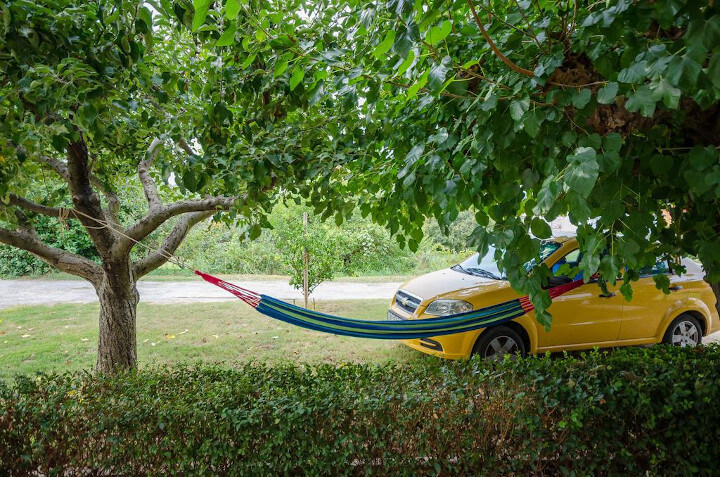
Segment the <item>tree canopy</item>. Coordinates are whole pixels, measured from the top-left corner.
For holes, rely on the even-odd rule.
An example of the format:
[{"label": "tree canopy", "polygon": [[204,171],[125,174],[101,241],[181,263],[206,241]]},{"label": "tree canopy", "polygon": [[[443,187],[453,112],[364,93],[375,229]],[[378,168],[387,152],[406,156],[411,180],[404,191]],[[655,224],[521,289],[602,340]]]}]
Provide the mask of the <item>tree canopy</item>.
[{"label": "tree canopy", "polygon": [[[720,10],[713,2],[664,0],[653,2],[500,1],[374,2],[299,2],[288,5],[259,2],[197,0],[195,4],[194,27],[219,37],[218,43],[234,42],[237,53],[247,59],[263,57],[293,91],[306,91],[319,106],[351,113],[332,135],[338,167],[327,173],[350,201],[316,192],[309,194],[316,207],[340,221],[354,205],[398,233],[398,241],[417,248],[425,216],[433,216],[446,226],[463,210],[474,210],[478,225],[472,235],[480,252],[492,244],[504,252],[502,262],[514,287],[529,293],[541,310],[550,303],[540,286],[548,271],[538,266],[529,277],[519,265],[538,255],[539,239],[551,236],[547,221],[567,213],[577,228],[583,256],[580,266],[587,278],[599,271],[604,281],[622,280],[622,293],[629,299],[639,271],[659,259],[690,255],[701,259],[711,284],[720,281],[720,150]],[[667,276],[656,276],[658,287],[667,290]],[[549,325],[551,316],[541,311],[537,318]],[[252,36],[240,32],[255,25]],[[342,154],[345,147],[361,154]],[[673,219],[669,227],[663,211]]]},{"label": "tree canopy", "polygon": [[[181,22],[194,14],[190,4],[157,4],[132,1],[79,2],[72,0],[0,2],[0,222],[0,242],[31,252],[54,267],[89,280],[97,289],[101,304],[98,367],[103,370],[135,365],[136,280],[166,262],[195,224],[211,216],[245,223],[248,236],[257,237],[278,194],[294,193],[331,165],[318,151],[324,151],[329,124],[341,121],[335,114],[317,115],[294,95],[288,95],[287,81],[259,57],[245,64],[233,50],[207,41],[207,34],[194,34]],[[98,254],[95,262],[43,240],[36,230],[37,215],[81,222]],[[127,180],[142,185],[147,203],[144,217],[122,217],[119,213]],[[130,254],[136,245],[168,222],[173,222],[160,247],[133,261]]]},{"label": "tree canopy", "polygon": [[[551,235],[546,221],[567,213],[578,228],[585,278],[600,272],[600,285],[620,279],[627,298],[640,270],[659,259],[691,254],[701,259],[709,281],[720,295],[720,113],[720,10],[714,2],[662,0],[652,2],[515,0],[511,2],[466,0],[423,2],[204,0],[100,1],[50,0],[41,3],[15,0],[0,3],[0,191],[3,207],[0,241],[31,251],[59,268],[84,276],[105,292],[110,279],[129,285],[123,304],[137,301],[133,280],[163,263],[195,223],[212,215],[245,222],[249,238],[258,237],[271,204],[281,196],[297,195],[308,200],[318,212],[340,224],[357,209],[397,233],[398,242],[415,250],[422,237],[422,223],[431,215],[445,228],[464,210],[472,211],[478,224],[471,237],[480,252],[494,244],[513,287],[533,297],[540,322],[550,325],[549,300],[541,285],[550,272],[540,264],[527,276],[521,265],[538,255],[540,240]],[[97,250],[102,267],[39,241],[33,231],[33,213],[80,220]],[[122,181],[136,174],[145,192],[149,213],[134,222],[117,218]],[[176,216],[178,221],[159,250],[130,265],[128,255],[134,244]],[[667,276],[658,275],[658,287],[667,290]]]}]

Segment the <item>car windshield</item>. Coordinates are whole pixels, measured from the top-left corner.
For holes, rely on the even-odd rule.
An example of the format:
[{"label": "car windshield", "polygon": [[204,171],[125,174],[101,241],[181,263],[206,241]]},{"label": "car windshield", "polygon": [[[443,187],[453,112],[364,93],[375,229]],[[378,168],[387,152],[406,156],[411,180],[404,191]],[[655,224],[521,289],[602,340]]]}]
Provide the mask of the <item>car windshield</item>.
[{"label": "car windshield", "polygon": [[[505,275],[501,272],[495,259],[495,248],[491,246],[486,254],[481,259],[478,253],[474,254],[464,261],[451,269],[472,275],[498,280],[506,280]],[[553,241],[543,241],[541,245],[540,254],[540,262],[544,261],[554,252],[560,248],[561,244]],[[534,259],[524,264],[525,272],[529,272],[537,262]]]}]

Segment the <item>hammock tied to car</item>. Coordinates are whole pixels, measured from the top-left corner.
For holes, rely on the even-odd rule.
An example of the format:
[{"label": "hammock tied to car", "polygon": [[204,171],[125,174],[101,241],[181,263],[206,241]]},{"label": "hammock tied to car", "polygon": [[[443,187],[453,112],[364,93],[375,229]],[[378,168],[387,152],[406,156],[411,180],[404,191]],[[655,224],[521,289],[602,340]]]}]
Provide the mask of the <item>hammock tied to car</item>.
[{"label": "hammock tied to car", "polygon": [[[206,281],[227,291],[265,315],[307,329],[347,336],[377,339],[413,339],[467,332],[506,322],[522,316],[535,309],[528,296],[524,296],[511,300],[464,313],[416,320],[390,320],[380,321],[362,320],[336,316],[318,312],[293,305],[278,299],[249,290],[204,273],[198,270],[194,270],[196,274]],[[150,250],[149,246],[129,236],[109,222],[96,218],[77,210],[60,208],[61,219],[73,213],[76,217],[81,215],[97,223],[100,228],[107,228],[133,242],[137,245]],[[576,288],[584,283],[582,278],[547,290],[551,299],[555,298]],[[161,251],[162,255],[169,261],[183,268],[193,270],[171,253]]]},{"label": "hammock tied to car", "polygon": [[[347,336],[377,339],[411,339],[445,335],[470,331],[510,321],[532,311],[534,307],[528,296],[525,296],[472,311],[453,315],[414,320],[390,321],[371,321],[335,316],[299,307],[269,296],[257,293],[196,270],[196,274],[206,281],[231,293],[263,314],[290,324],[313,330]],[[555,298],[582,285],[584,280],[580,279],[547,290],[551,298]]]}]

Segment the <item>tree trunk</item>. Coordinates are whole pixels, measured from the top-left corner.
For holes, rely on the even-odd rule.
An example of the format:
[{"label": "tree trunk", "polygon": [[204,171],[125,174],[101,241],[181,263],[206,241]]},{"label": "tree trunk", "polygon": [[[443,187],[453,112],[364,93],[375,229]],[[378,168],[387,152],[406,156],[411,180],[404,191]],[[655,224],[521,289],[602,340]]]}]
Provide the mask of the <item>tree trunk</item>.
[{"label": "tree trunk", "polygon": [[104,373],[135,367],[137,360],[136,325],[137,305],[140,300],[135,281],[129,271],[129,264],[125,262],[119,266],[126,269],[119,273],[113,272],[119,267],[105,266],[105,275],[103,280],[96,289],[100,304],[99,331],[97,370]]},{"label": "tree trunk", "polygon": [[716,301],[715,306],[718,312],[719,315],[720,313],[720,282],[717,282],[713,283],[709,283],[710,286],[714,293]]}]

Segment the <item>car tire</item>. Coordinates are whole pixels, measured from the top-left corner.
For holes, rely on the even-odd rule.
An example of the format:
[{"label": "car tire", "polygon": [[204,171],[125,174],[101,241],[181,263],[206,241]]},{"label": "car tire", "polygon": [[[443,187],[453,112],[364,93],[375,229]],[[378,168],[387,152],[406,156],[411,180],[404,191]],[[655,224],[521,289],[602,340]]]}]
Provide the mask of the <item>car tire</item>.
[{"label": "car tire", "polygon": [[527,353],[524,342],[519,334],[511,328],[506,326],[495,326],[482,333],[476,342],[472,352],[473,356],[479,356],[485,359],[493,361],[503,359],[506,355],[510,355],[511,359],[518,356],[525,357]]},{"label": "car tire", "polygon": [[662,343],[683,347],[691,346],[699,346],[702,342],[702,328],[698,320],[694,317],[688,314],[681,314],[673,320],[667,329],[663,338]]}]

